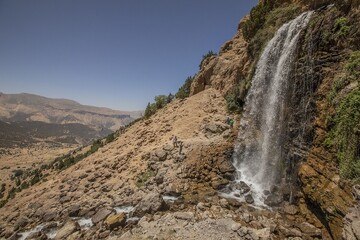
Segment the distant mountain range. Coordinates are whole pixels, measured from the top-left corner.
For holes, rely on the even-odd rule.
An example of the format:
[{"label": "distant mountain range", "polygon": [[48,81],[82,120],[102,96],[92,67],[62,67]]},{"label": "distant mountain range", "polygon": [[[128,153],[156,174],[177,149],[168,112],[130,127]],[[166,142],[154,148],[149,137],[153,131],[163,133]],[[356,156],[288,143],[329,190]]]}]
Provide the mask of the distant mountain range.
[{"label": "distant mountain range", "polygon": [[63,143],[82,144],[91,140],[105,136],[110,133],[129,123],[142,115],[142,111],[121,111],[98,107],[82,105],[75,101],[64,99],[53,99],[31,94],[24,93],[18,94],[8,94],[0,93],[0,147],[8,147],[15,144],[20,146],[44,140]]}]

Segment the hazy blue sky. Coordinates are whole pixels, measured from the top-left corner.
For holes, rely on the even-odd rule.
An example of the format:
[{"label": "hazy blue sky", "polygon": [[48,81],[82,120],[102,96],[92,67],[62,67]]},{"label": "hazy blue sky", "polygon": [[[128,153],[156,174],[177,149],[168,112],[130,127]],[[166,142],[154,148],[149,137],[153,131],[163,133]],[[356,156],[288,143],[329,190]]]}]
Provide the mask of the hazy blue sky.
[{"label": "hazy blue sky", "polygon": [[147,103],[153,100],[154,95],[175,93],[189,75],[194,75],[197,71],[202,55],[211,50],[217,53],[221,45],[235,34],[239,20],[256,4],[258,0],[108,0],[0,0],[0,91],[7,93],[27,92],[55,98],[67,98],[86,104],[124,110],[144,109]]}]

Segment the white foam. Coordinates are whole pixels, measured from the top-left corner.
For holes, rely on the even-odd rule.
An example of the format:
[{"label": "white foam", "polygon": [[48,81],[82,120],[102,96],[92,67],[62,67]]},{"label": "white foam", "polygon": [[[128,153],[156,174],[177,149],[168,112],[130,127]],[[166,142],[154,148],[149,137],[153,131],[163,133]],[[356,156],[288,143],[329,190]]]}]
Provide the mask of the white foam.
[{"label": "white foam", "polygon": [[77,220],[78,223],[81,228],[86,230],[92,227],[93,226],[93,222],[92,222],[91,218],[81,218]]},{"label": "white foam", "polygon": [[117,213],[129,213],[133,211],[134,211],[135,208],[132,206],[117,206],[119,207],[114,207],[114,209],[116,212]]},{"label": "white foam", "polygon": [[169,202],[175,202],[178,198],[178,197],[166,195],[163,195],[162,197],[164,201]]}]

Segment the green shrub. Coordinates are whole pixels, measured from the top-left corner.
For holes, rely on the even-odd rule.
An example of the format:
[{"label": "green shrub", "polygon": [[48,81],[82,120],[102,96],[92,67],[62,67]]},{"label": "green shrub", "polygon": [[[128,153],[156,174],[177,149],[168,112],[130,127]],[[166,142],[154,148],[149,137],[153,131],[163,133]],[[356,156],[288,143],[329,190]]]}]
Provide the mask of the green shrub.
[{"label": "green shrub", "polygon": [[203,64],[206,59],[212,56],[216,56],[217,54],[210,50],[211,51],[208,51],[204,56],[203,54],[202,59],[199,65],[199,69],[201,69]]},{"label": "green shrub", "polygon": [[[297,4],[293,4],[281,6],[274,9],[272,5],[268,2],[266,6],[260,7],[262,5],[259,5],[259,8],[264,9],[268,9],[270,10],[265,12],[261,18],[254,22],[258,24],[252,23],[252,17],[242,25],[243,33],[246,40],[250,42],[249,48],[248,49],[251,56],[256,59],[261,54],[262,50],[267,42],[271,39],[277,30],[285,23],[293,19],[301,13],[301,7]],[[244,30],[247,28],[254,28],[251,30]],[[251,32],[250,36],[248,31]]]},{"label": "green shrub", "polygon": [[335,33],[336,37],[334,38],[337,39],[343,38],[347,36],[350,30],[350,27],[348,25],[348,21],[346,17],[340,17],[335,20],[334,28],[333,29]]},{"label": "green shrub", "polygon": [[345,68],[349,74],[353,76],[353,78],[359,82],[360,74],[360,51],[356,51],[352,53],[347,64],[346,64]]},{"label": "green shrub", "polygon": [[116,136],[115,138],[116,132],[115,132],[111,134],[109,134],[106,138],[106,144],[109,143],[113,142],[116,138]]},{"label": "green shrub", "polygon": [[178,91],[175,95],[176,98],[180,99],[184,99],[190,96],[191,85],[193,81],[194,77],[190,76],[185,80],[185,83],[180,87]]},{"label": "green shrub", "polygon": [[166,106],[167,102],[167,96],[163,95],[157,95],[159,96],[155,96],[155,99],[154,97],[156,109],[160,109]]},{"label": "green shrub", "polygon": [[260,28],[264,25],[266,18],[266,16],[270,11],[273,7],[272,1],[268,0],[260,3],[251,9],[249,19],[242,24],[242,30],[244,38],[248,41],[250,41],[255,35]]},{"label": "green shrub", "polygon": [[154,176],[155,176],[155,172],[154,171],[149,169],[149,170],[146,171],[141,173],[137,176],[137,179],[136,186],[140,188],[140,187],[145,186],[145,185],[150,178]]},{"label": "green shrub", "polygon": [[147,119],[154,114],[155,114],[156,110],[156,105],[154,103],[150,104],[150,102],[149,102],[145,110],[144,114],[144,118]]},{"label": "green shrub", "polygon": [[237,87],[236,90],[232,91],[225,97],[227,104],[227,109],[229,113],[239,113],[241,110],[243,105],[243,101],[239,98],[239,92]]},{"label": "green shrub", "polygon": [[347,178],[356,178],[360,177],[360,150],[359,152],[360,144],[360,88],[358,87],[350,92],[342,101],[340,105],[337,110],[335,118],[335,126],[333,134],[334,138],[334,143],[337,149],[337,156],[340,165],[341,175]]}]

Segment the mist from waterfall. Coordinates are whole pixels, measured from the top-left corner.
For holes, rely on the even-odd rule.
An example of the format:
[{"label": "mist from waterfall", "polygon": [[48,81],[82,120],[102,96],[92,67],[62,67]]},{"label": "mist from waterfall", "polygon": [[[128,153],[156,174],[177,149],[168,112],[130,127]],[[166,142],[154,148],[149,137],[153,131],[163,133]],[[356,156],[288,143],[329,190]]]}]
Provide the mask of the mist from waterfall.
[{"label": "mist from waterfall", "polygon": [[[277,32],[267,45],[258,61],[255,74],[252,80],[252,85],[249,91],[241,121],[239,134],[233,157],[233,163],[236,169],[236,182],[244,181],[251,189],[251,193],[255,201],[255,205],[263,205],[265,197],[264,191],[269,190],[275,184],[279,182],[281,176],[280,172],[282,159],[284,158],[283,141],[286,140],[285,132],[286,122],[284,122],[286,106],[286,97],[288,86],[288,79],[292,69],[294,56],[301,30],[305,28],[310,19],[312,12],[305,12],[293,20],[283,25]],[[241,194],[234,192],[230,193],[236,196]]]}]

